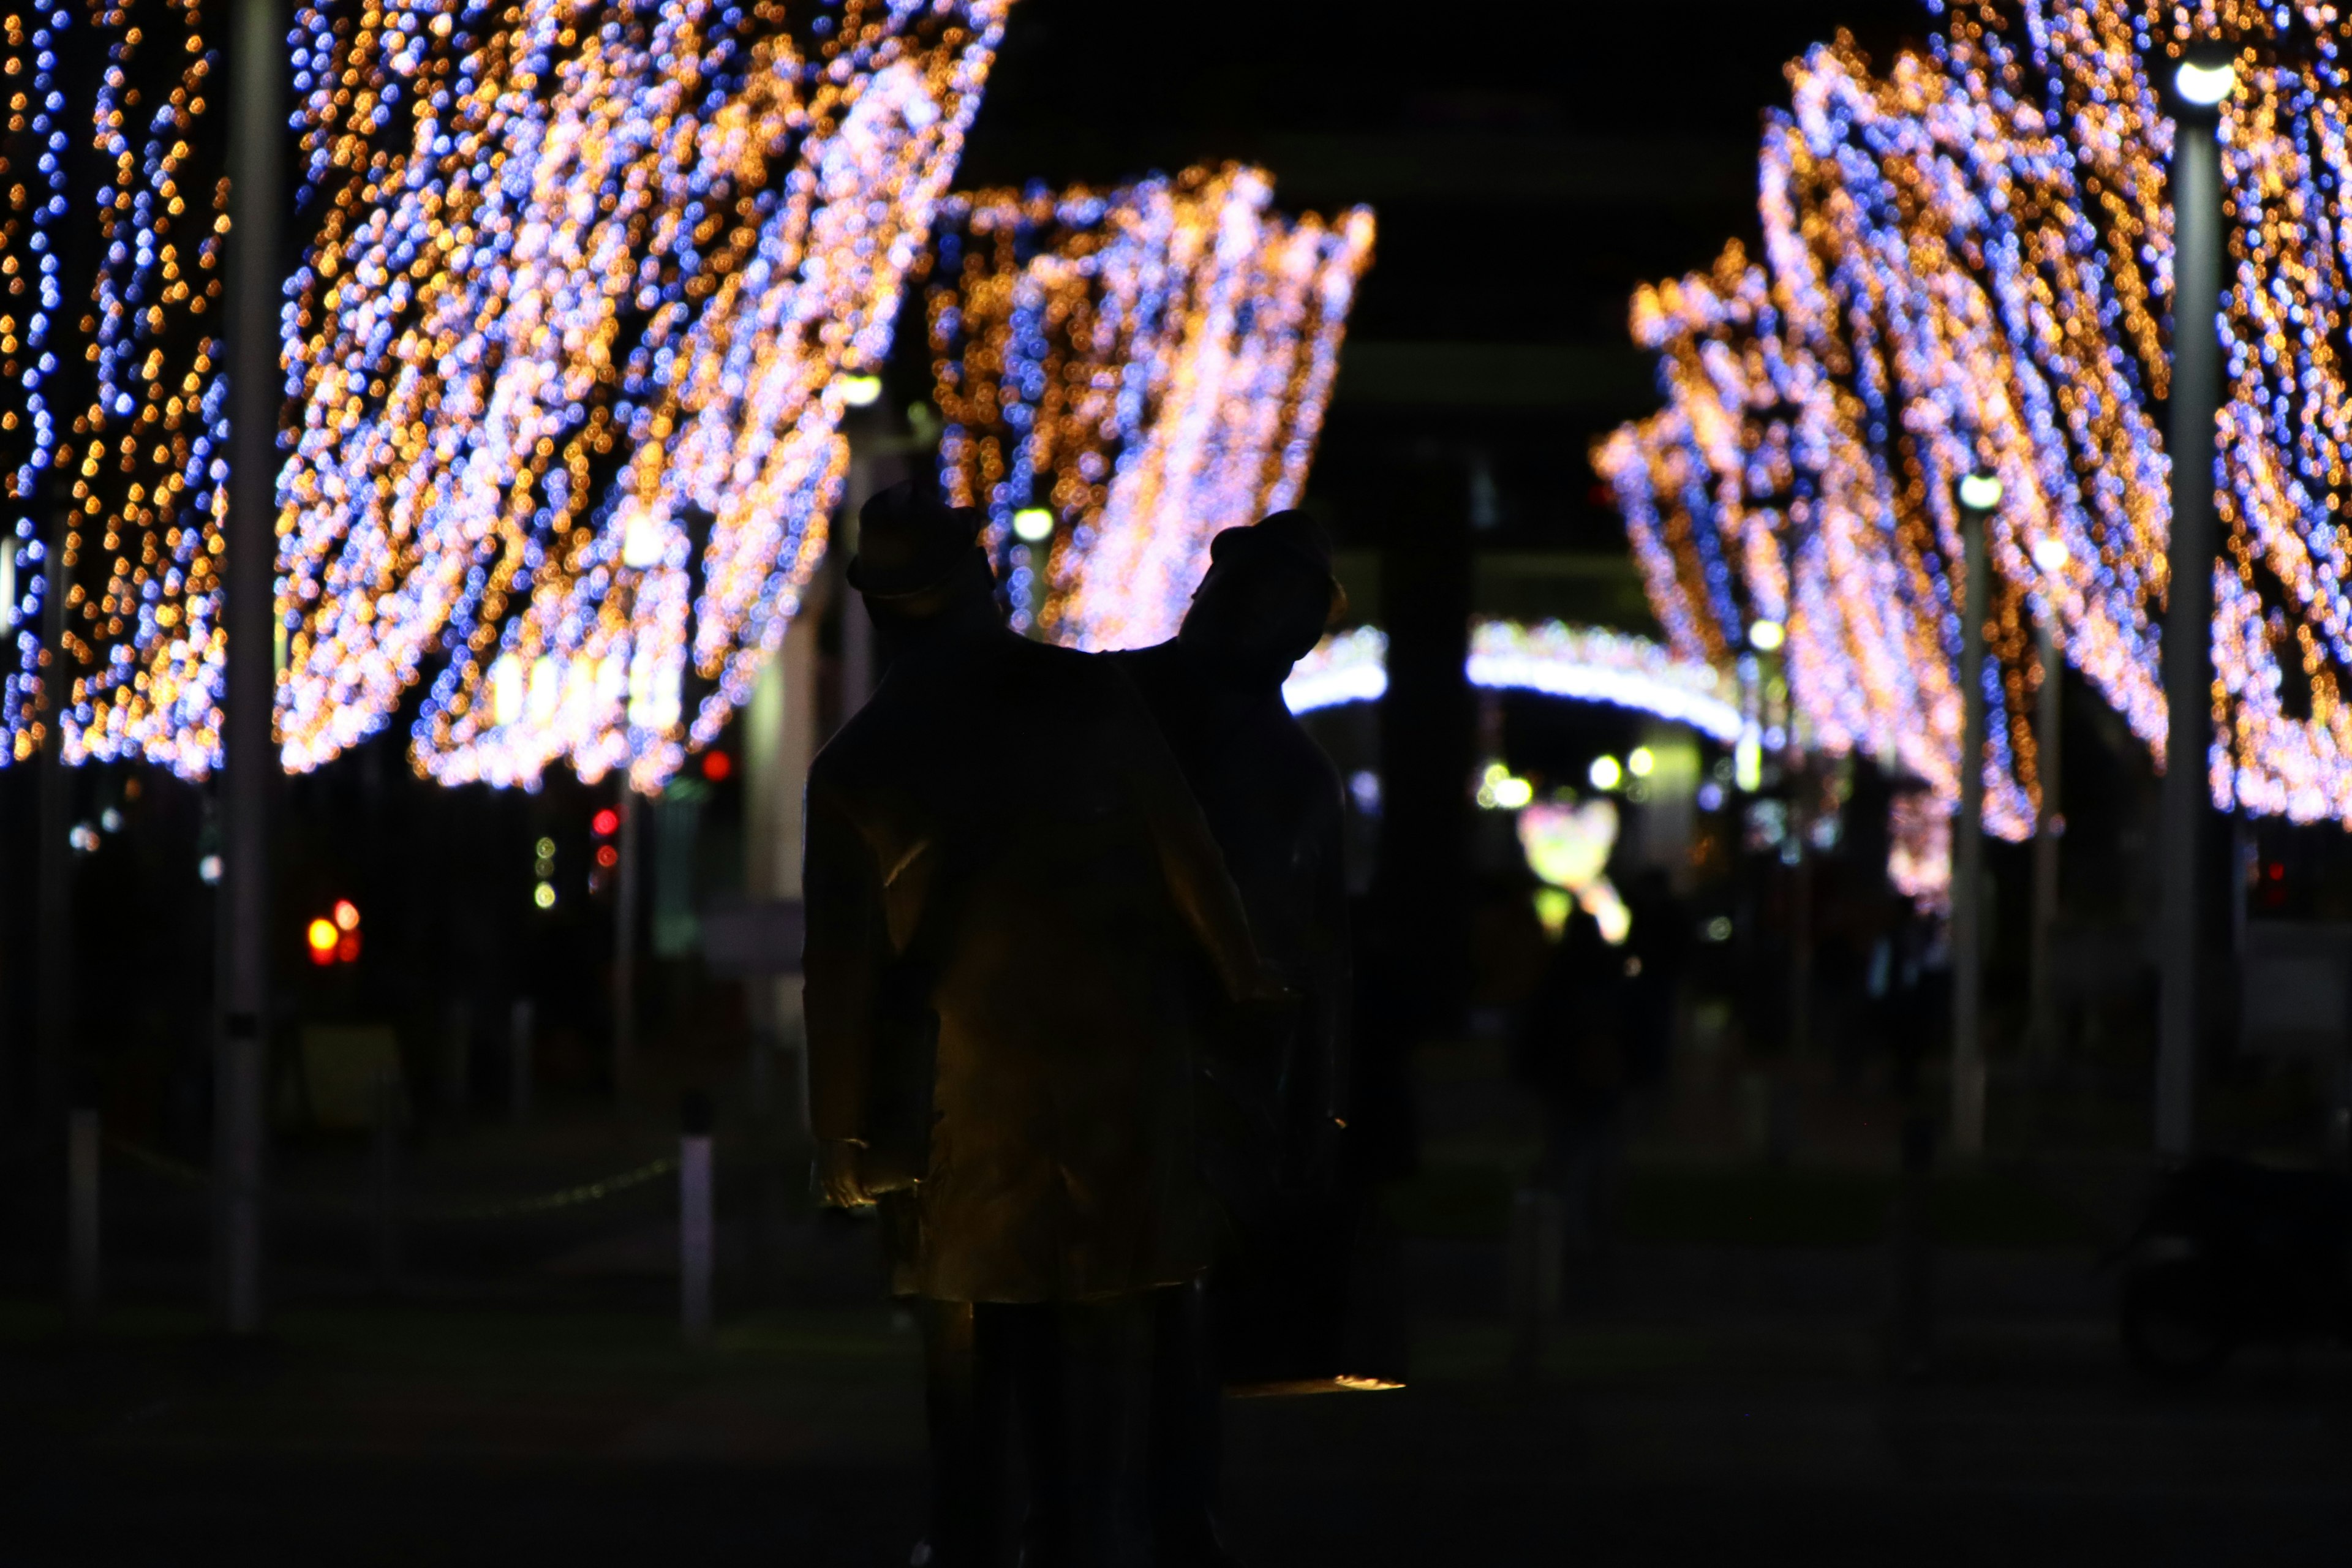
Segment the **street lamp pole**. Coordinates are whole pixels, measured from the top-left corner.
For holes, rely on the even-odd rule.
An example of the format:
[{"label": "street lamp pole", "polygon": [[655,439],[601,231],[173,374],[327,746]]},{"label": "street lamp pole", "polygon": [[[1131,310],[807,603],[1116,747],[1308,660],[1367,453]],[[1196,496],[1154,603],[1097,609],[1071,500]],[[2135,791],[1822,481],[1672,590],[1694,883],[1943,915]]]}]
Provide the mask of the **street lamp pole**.
[{"label": "street lamp pole", "polygon": [[222,995],[215,1072],[213,1163],[218,1308],[223,1328],[236,1336],[257,1333],[262,1326],[264,1113],[268,973],[269,804],[276,766],[273,731],[277,631],[275,601],[277,428],[282,395],[278,344],[279,213],[284,203],[283,151],[287,62],[283,0],[236,0],[231,25],[228,72],[230,214],[226,338],[232,424],[225,589],[226,669],[223,742]]},{"label": "street lamp pole", "polygon": [[2221,291],[2221,201],[2217,114],[2235,85],[2227,59],[2193,55],[2179,64],[2172,78],[2176,128],[2171,175],[2175,237],[2173,354],[2170,383],[2171,522],[2168,554],[2168,605],[2162,643],[2168,724],[2160,816],[2159,1020],[2155,1092],[2155,1142],[2159,1155],[2183,1157],[2192,1144],[2200,984],[2200,858],[2210,810],[2205,774],[2210,727],[2212,577],[2217,530],[2213,493],[2216,420],[2220,399],[2220,356],[2216,316]]},{"label": "street lamp pole", "polygon": [[2053,612],[2036,619],[2035,635],[2041,678],[2035,732],[2041,796],[2034,837],[2031,988],[2031,1046],[2038,1065],[2046,1067],[2055,1058],[2058,1033],[2053,947],[2059,902],[2061,808],[2063,765],[2062,659],[2057,644]]},{"label": "street lamp pole", "polygon": [[1984,692],[1985,625],[1989,589],[1987,535],[1990,517],[2002,497],[2000,481],[1987,474],[1969,474],[1957,487],[1964,557],[1960,679],[1963,719],[1959,759],[1959,811],[1953,836],[1951,941],[1953,999],[1951,1057],[1951,1135],[1955,1154],[1967,1158],[1981,1153],[1984,1141],[1986,1086],[1981,1029],[1984,754],[1987,720]]}]

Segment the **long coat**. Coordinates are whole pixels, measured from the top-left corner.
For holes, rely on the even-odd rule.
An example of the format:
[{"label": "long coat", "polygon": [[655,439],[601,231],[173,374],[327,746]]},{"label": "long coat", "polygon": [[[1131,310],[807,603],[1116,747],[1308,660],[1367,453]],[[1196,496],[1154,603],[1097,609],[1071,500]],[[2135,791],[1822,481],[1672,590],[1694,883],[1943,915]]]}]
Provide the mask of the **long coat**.
[{"label": "long coat", "polygon": [[1085,1300],[1184,1281],[1207,1263],[1207,1220],[1198,1186],[1191,1083],[1197,1038],[1211,1025],[1189,980],[1206,959],[1234,997],[1263,984],[1242,907],[1174,763],[1126,677],[1109,663],[988,627],[949,632],[898,658],[872,700],[823,750],[810,771],[804,889],[809,919],[805,963],[813,1127],[819,1139],[865,1142],[877,1167],[905,1166],[917,1182],[910,1289],[936,1300],[1006,1302]]},{"label": "long coat", "polygon": [[1171,642],[1112,656],[1130,674],[1181,765],[1242,899],[1258,950],[1300,1001],[1295,1026],[1275,1052],[1214,1053],[1205,1064],[1215,1102],[1234,1107],[1255,1127],[1257,1170],[1220,1173],[1216,1184],[1229,1203],[1264,1195],[1277,1180],[1286,1157],[1303,1153],[1345,1108],[1340,1047],[1346,1026],[1349,968],[1340,784],[1331,762],[1284,704],[1277,685],[1253,693],[1219,689],[1180,643]]},{"label": "long coat", "polygon": [[1311,1384],[1342,1374],[1387,1371],[1361,1344],[1362,1307],[1349,1300],[1358,1222],[1352,1194],[1333,1183],[1333,1137],[1346,1105],[1341,1061],[1350,991],[1340,783],[1332,763],[1283,702],[1277,684],[1250,689],[1222,683],[1180,642],[1112,656],[1129,672],[1170,742],[1239,890],[1261,953],[1300,1001],[1297,1016],[1272,1048],[1214,1048],[1203,1058],[1202,1171],[1222,1207],[1225,1230],[1211,1287],[1216,1367],[1229,1384]]}]

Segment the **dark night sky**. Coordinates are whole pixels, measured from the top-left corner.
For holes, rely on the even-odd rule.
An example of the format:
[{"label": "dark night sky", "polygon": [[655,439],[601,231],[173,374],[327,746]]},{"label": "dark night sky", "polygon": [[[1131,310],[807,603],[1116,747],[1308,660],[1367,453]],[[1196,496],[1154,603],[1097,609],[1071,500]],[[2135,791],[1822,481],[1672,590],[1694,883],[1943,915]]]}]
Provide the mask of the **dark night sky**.
[{"label": "dark night sky", "polygon": [[1753,236],[1753,150],[1764,110],[1787,101],[1782,63],[1844,26],[1881,61],[1930,21],[1916,0],[1708,0],[1672,5],[1528,3],[1404,7],[1206,0],[1168,9],[1082,0],[1020,0],[965,156],[961,184],[1104,180],[1202,161],[1255,158],[1275,173],[1278,203],[1327,210],[1360,199],[1379,210],[1381,240],[1359,301],[1311,495],[1345,541],[1367,542],[1389,455],[1403,441],[1436,440],[1486,466],[1500,495],[1502,525],[1480,543],[1520,549],[1621,550],[1622,531],[1593,483],[1583,452],[1595,435],[1654,405],[1647,365],[1624,339],[1625,301],[1634,283],[1706,266],[1729,237]]}]

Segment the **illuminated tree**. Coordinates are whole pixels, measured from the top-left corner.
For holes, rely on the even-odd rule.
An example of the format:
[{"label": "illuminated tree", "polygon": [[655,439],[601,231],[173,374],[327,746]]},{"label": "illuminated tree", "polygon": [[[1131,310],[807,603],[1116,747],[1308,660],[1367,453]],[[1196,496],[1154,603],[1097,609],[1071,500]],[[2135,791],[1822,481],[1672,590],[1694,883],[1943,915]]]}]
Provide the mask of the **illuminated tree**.
[{"label": "illuminated tree", "polygon": [[1988,681],[1995,715],[1986,758],[1988,824],[2018,837],[2032,822],[2031,618],[2048,617],[2068,658],[2160,755],[2166,728],[2158,656],[2170,476],[2159,433],[2172,307],[2166,178],[2172,132],[2148,73],[2191,40],[2219,37],[2239,47],[2239,89],[2221,120],[2233,275],[2222,315],[2231,385],[2219,427],[2225,554],[2217,573],[2214,795],[2220,804],[2295,816],[2352,818],[2352,719],[2340,696],[2352,664],[2352,605],[2343,589],[2346,260],[2336,226],[2352,100],[2339,57],[2347,26],[2327,8],[2028,3],[1954,8],[1931,43],[1875,75],[1843,39],[1791,66],[1792,107],[1770,118],[1759,166],[1764,266],[1728,254],[1713,274],[1643,291],[1633,311],[1636,337],[1663,352],[1666,410],[1614,434],[1595,454],[1619,496],[1660,616],[1685,652],[1726,647],[1745,616],[1785,603],[1797,704],[1822,745],[1890,750],[1948,801],[1957,796],[1958,628],[1948,565],[1960,557],[1954,482],[1971,469],[1998,473],[2007,496],[1992,527]]},{"label": "illuminated tree", "polygon": [[959,503],[982,506],[1024,627],[1037,599],[1045,634],[1085,648],[1139,646],[1170,636],[1205,563],[1214,532],[1296,504],[1314,450],[1356,281],[1369,261],[1375,226],[1369,209],[1351,209],[1333,223],[1276,215],[1265,171],[1232,165],[1151,178],[1116,189],[994,191],[954,197],[944,208],[929,310],[938,401],[946,423],[940,456],[946,488]]},{"label": "illuminated tree", "polygon": [[289,635],[280,714],[288,765],[310,767],[386,722],[410,684],[430,680],[414,738],[418,766],[446,782],[530,783],[559,758],[591,780],[617,766],[649,786],[717,734],[799,605],[846,469],[838,380],[878,364],[990,66],[1008,0],[819,4],[518,0],[499,9],[306,9],[298,30],[297,87],[303,89],[303,199],[317,237],[289,287],[285,350],[297,418],[281,490],[281,610]]},{"label": "illuminated tree", "polygon": [[[213,93],[219,63],[211,15],[202,5],[144,4],[0,7],[0,82],[8,114],[0,166],[6,204],[0,232],[0,466],[6,475],[8,538],[0,542],[0,598],[15,637],[0,716],[8,734],[4,761],[24,761],[42,743],[47,726],[40,684],[48,681],[66,760],[144,758],[192,775],[207,770],[218,752],[221,647],[217,531],[226,455],[219,331],[221,245],[226,224]],[[62,604],[45,602],[51,551],[59,552]]]}]

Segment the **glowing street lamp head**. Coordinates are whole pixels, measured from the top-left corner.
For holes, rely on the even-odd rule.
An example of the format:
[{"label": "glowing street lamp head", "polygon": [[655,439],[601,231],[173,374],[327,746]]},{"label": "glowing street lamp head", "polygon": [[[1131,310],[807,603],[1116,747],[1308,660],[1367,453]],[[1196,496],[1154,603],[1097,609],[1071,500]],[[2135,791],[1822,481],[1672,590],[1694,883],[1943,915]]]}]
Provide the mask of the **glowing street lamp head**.
[{"label": "glowing street lamp head", "polygon": [[2070,560],[2070,552],[2063,541],[2052,536],[2046,536],[2035,541],[2031,554],[2035,564],[2043,574],[2053,574],[2062,571]]},{"label": "glowing street lamp head", "polygon": [[2175,71],[2174,87],[2180,99],[2189,104],[2203,108],[2217,106],[2231,97],[2235,88],[2234,64],[2228,59],[2202,60],[2193,58],[2181,61]]},{"label": "glowing street lamp head", "polygon": [[873,405],[880,397],[883,388],[881,377],[871,374],[844,374],[836,380],[843,402],[852,407],[862,407]]},{"label": "glowing street lamp head", "polygon": [[1958,501],[1962,507],[1978,511],[1990,511],[2000,506],[2003,494],[2003,486],[1998,476],[1983,473],[1971,473],[1959,479],[1957,490]]},{"label": "glowing street lamp head", "polygon": [[1780,622],[1769,619],[1759,619],[1749,627],[1749,642],[1759,651],[1769,653],[1777,651],[1785,642],[1785,628]]},{"label": "glowing street lamp head", "polygon": [[1013,532],[1023,543],[1036,544],[1051,539],[1055,531],[1055,514],[1044,507],[1028,507],[1016,511],[1012,521]]},{"label": "glowing street lamp head", "polygon": [[1615,790],[1622,781],[1622,772],[1620,763],[1612,756],[1604,754],[1594,759],[1589,769],[1589,779],[1593,787],[1604,791]]}]

